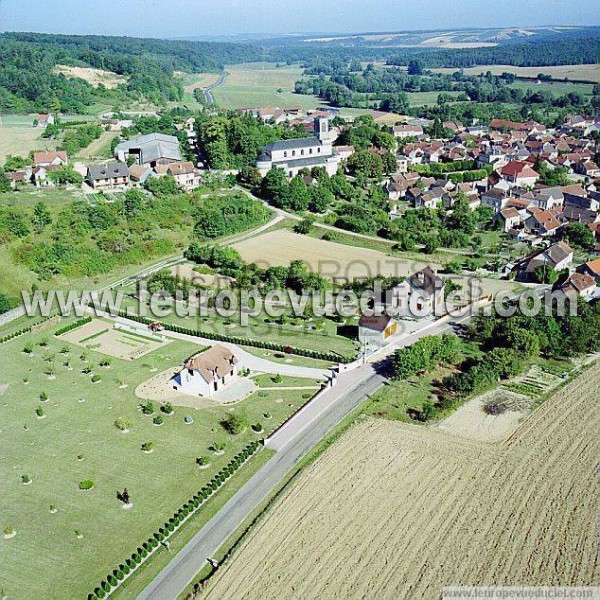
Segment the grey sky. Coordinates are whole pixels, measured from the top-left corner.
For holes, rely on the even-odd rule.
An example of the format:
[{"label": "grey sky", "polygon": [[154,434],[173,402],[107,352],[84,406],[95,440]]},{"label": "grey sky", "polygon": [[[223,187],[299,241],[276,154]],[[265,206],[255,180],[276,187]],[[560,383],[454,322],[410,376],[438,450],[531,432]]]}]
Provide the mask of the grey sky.
[{"label": "grey sky", "polygon": [[0,0],[0,31],[31,31],[56,33],[106,34],[158,37],[175,37],[217,34],[252,33],[386,31],[413,29],[526,26],[566,24],[573,25],[599,25],[597,0],[505,0],[501,2],[486,0],[179,0]]}]

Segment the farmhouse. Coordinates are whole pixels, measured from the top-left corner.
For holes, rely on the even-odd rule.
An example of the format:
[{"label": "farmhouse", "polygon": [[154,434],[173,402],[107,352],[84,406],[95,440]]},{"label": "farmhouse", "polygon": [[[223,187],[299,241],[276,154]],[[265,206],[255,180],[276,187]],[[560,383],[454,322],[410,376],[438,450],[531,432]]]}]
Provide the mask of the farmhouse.
[{"label": "farmhouse", "polygon": [[359,339],[360,343],[368,346],[383,347],[389,342],[389,338],[395,334],[398,330],[398,322],[394,320],[390,315],[361,316],[358,326],[359,332]]},{"label": "farmhouse", "polygon": [[581,273],[574,273],[569,278],[560,288],[566,295],[576,295],[585,298],[590,298],[595,294],[596,288],[596,283],[594,278],[589,275]]},{"label": "farmhouse", "polygon": [[100,189],[127,186],[130,178],[129,171],[127,164],[117,161],[111,163],[91,165],[88,169],[86,177],[87,184],[96,189]]},{"label": "farmhouse", "polygon": [[163,164],[177,163],[182,161],[182,157],[178,139],[173,136],[155,133],[142,135],[128,141],[123,142],[117,145],[114,152],[114,156],[120,161],[125,162],[132,156],[136,163],[142,165],[146,165],[154,168],[158,164]]},{"label": "farmhouse", "polygon": [[35,152],[33,158],[34,165],[37,167],[59,166],[68,164],[68,156],[66,151],[49,151],[47,152]]},{"label": "farmhouse", "polygon": [[319,117],[314,120],[314,137],[284,140],[273,142],[265,147],[256,162],[257,168],[263,178],[273,167],[283,169],[290,178],[296,176],[301,169],[319,167],[325,168],[329,175],[334,175],[337,171],[341,159],[340,155],[334,153],[329,130],[329,120]]},{"label": "farmhouse", "polygon": [[55,117],[51,114],[41,113],[43,114],[38,114],[34,122],[34,126],[40,128],[44,128],[55,123]]},{"label": "farmhouse", "polygon": [[182,369],[172,378],[173,389],[190,395],[210,397],[234,381],[238,373],[237,364],[238,360],[232,352],[222,345],[217,344],[208,350],[188,360]]},{"label": "farmhouse", "polygon": [[173,176],[179,186],[186,190],[192,190],[200,186],[200,174],[194,167],[193,162],[183,162],[181,163],[174,163],[167,165],[157,165],[156,170],[157,175],[169,175]]}]

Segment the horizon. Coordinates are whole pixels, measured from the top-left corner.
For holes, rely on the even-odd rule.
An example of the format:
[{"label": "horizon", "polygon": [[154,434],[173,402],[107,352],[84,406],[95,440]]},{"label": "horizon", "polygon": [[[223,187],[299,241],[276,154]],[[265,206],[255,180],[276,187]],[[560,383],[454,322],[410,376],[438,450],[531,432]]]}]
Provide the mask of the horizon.
[{"label": "horizon", "polygon": [[[168,39],[300,36],[316,34],[349,35],[414,32],[567,27],[592,27],[600,25],[594,1],[580,0],[576,6],[563,0],[533,1],[522,7],[518,0],[509,0],[501,6],[482,6],[473,0],[460,0],[458,9],[455,2],[451,7],[441,0],[432,0],[426,7],[416,0],[410,0],[400,7],[392,0],[368,0],[348,11],[348,2],[333,0],[325,6],[318,0],[307,0],[300,6],[287,0],[279,4],[279,14],[274,14],[270,3],[266,0],[243,2],[239,0],[224,0],[218,4],[210,0],[173,0],[166,5],[155,0],[113,0],[102,5],[90,3],[83,8],[80,0],[64,0],[52,3],[52,11],[39,12],[39,3],[34,0],[0,0],[0,32],[23,32],[74,35],[100,35]],[[549,14],[556,15],[551,24],[547,23]],[[465,22],[464,15],[469,15],[469,21]],[[515,24],[515,13],[520,17]],[[115,12],[121,16],[115,20]]]}]

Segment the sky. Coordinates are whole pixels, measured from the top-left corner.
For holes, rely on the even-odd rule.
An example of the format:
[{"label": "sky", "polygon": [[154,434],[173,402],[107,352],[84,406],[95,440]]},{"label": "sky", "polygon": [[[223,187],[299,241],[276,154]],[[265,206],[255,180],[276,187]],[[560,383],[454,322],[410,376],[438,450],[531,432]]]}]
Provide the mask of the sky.
[{"label": "sky", "polygon": [[130,0],[0,0],[0,31],[30,31],[51,33],[125,35],[143,37],[180,37],[234,34],[264,33],[396,31],[400,30],[551,25],[599,25],[600,21],[596,0],[438,0]]}]

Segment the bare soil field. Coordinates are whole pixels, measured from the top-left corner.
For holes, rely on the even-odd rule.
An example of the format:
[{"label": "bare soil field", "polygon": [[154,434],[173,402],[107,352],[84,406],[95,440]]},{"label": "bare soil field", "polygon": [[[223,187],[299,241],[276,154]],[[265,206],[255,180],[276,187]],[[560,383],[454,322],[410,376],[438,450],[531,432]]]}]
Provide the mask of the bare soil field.
[{"label": "bare soil field", "polygon": [[108,71],[99,69],[91,68],[77,67],[62,65],[56,65],[54,69],[55,73],[62,73],[66,76],[79,78],[84,80],[94,87],[98,87],[101,83],[108,89],[114,89],[120,84],[127,82],[127,77]]},{"label": "bare soil field", "polygon": [[[600,65],[597,64],[593,65],[575,65],[532,67],[521,67],[506,65],[482,66],[470,67],[464,69],[465,74],[472,75],[476,75],[490,71],[496,75],[500,75],[505,72],[513,73],[518,76],[525,77],[536,77],[540,73],[548,74],[557,80],[563,80],[566,78],[572,80],[584,80],[596,82],[600,82]],[[431,71],[443,73],[453,73],[458,69],[452,68],[438,68]]]},{"label": "bare soil field", "polygon": [[597,394],[600,383],[600,366],[596,364],[541,406],[504,444],[484,444],[423,427],[371,419],[350,430],[299,478],[216,577],[206,596],[211,599],[237,598],[439,598],[443,586],[456,585],[592,585],[600,575],[596,554],[596,465],[599,452]]},{"label": "bare soil field", "polygon": [[61,336],[62,339],[90,350],[94,350],[106,355],[126,360],[135,360],[168,344],[168,340],[162,342],[153,340],[149,337],[145,337],[133,331],[115,329],[112,323],[97,319]]},{"label": "bare soil field", "polygon": [[[475,398],[466,403],[450,416],[439,423],[436,427],[442,431],[453,435],[490,443],[502,441],[509,437],[526,417],[533,401],[526,396],[503,390],[494,390]],[[491,402],[502,402],[511,406],[511,410],[495,415],[491,415],[485,412],[486,403]]]}]

